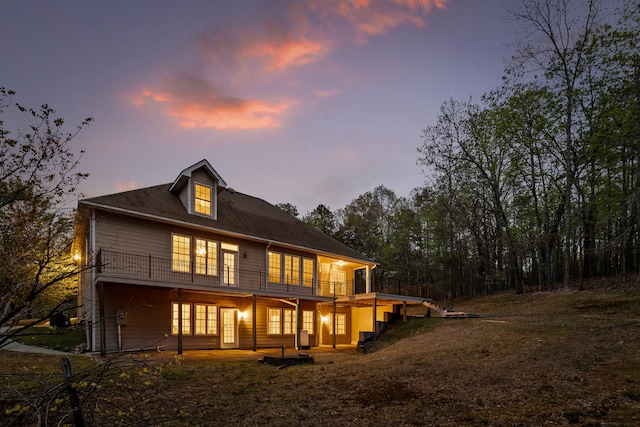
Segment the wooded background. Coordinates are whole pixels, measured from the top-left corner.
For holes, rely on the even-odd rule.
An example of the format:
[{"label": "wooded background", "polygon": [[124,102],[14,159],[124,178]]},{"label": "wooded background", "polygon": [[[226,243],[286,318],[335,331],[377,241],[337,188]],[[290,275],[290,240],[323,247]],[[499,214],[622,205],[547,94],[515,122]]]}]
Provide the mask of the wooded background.
[{"label": "wooded background", "polygon": [[[477,102],[450,99],[443,102],[437,119],[423,130],[423,143],[417,150],[417,164],[424,169],[425,183],[404,198],[382,185],[354,199],[350,204],[333,212],[323,204],[301,218],[381,263],[374,271],[377,281],[394,281],[415,285],[430,285],[456,296],[484,294],[499,290],[523,291],[526,286],[544,290],[552,286],[579,287],[586,278],[637,273],[640,266],[640,4],[632,0],[608,3],[598,1],[540,0],[519,2],[508,14],[522,24],[522,32],[516,41],[516,54],[507,63],[502,87],[490,90]],[[295,205],[280,205],[297,216]]]}]

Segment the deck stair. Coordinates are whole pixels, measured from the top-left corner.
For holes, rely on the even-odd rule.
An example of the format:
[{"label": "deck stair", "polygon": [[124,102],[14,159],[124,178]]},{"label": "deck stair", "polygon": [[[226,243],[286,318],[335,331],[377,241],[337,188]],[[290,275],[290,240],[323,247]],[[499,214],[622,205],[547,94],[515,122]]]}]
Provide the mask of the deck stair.
[{"label": "deck stair", "polygon": [[447,318],[458,318],[456,319],[465,318],[476,318],[481,317],[476,314],[458,311],[454,311],[443,307],[434,300],[428,299],[422,303],[423,305],[434,311],[439,313],[440,317]]}]

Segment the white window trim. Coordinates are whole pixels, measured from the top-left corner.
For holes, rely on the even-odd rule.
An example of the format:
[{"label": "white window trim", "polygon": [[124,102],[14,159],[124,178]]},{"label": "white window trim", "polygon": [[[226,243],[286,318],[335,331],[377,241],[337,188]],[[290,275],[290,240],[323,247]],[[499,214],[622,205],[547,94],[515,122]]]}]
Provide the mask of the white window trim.
[{"label": "white window trim", "polygon": [[[192,312],[192,303],[186,303],[182,302],[182,314],[178,313],[184,318],[185,308],[188,308],[188,318],[185,325],[185,318],[182,319],[182,335],[192,335],[193,333],[192,321],[193,317]],[[180,334],[180,330],[174,332],[174,321],[178,320],[180,319],[174,319],[174,306],[179,308],[180,304],[177,302],[171,302],[171,336],[177,336]],[[188,326],[188,332],[184,332],[185,326]],[[179,323],[175,324],[177,330]]]},{"label": "white window trim", "polygon": [[[215,336],[219,335],[219,320],[218,307],[216,304],[200,303],[193,303],[194,310],[193,311],[193,324],[194,322],[193,334],[196,336]],[[206,307],[205,329],[207,332],[201,333],[197,332],[197,320],[198,322],[197,313],[197,306],[202,306]],[[215,311],[215,331],[211,333],[208,332],[208,319],[209,310],[213,308]]]},{"label": "white window trim", "polygon": [[[193,241],[191,236],[189,236],[177,233],[171,233],[171,271],[179,273],[191,273],[192,265],[191,266],[192,260],[192,247]],[[174,247],[174,237],[176,236],[183,237],[188,239],[188,247],[189,245],[187,267],[186,271],[180,270],[174,268],[174,256],[175,252]]]},{"label": "white window trim", "polygon": [[[191,194],[189,194],[190,202],[192,205],[192,214],[198,215],[209,218],[217,219],[217,205],[216,192],[214,192],[213,186],[205,184],[200,182],[194,181],[192,188],[189,188]],[[200,212],[196,209],[197,205],[197,195],[196,187],[197,185],[205,187],[209,189],[210,195],[210,213],[208,214]]]}]

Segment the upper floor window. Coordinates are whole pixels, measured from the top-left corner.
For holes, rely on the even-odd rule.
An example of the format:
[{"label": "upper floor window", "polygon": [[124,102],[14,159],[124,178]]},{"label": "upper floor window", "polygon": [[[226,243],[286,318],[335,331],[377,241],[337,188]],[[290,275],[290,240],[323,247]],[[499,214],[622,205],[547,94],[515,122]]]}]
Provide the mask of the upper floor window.
[{"label": "upper floor window", "polygon": [[172,235],[172,271],[189,273],[191,271],[190,267],[191,237],[175,234]]},{"label": "upper floor window", "polygon": [[289,255],[284,255],[284,283],[292,285],[300,285],[300,257]]},{"label": "upper floor window", "polygon": [[217,275],[217,268],[218,246],[217,242],[196,238],[195,242],[196,246],[195,251],[195,266],[197,274],[210,275]]},{"label": "upper floor window", "polygon": [[194,206],[195,212],[206,215],[212,215],[211,203],[212,201],[212,191],[211,187],[204,185],[196,183],[195,186],[195,204]]},{"label": "upper floor window", "polygon": [[269,251],[268,256],[269,282],[274,283],[283,283],[289,285],[300,285],[312,287],[315,275],[315,261],[310,258],[302,258],[298,256]]},{"label": "upper floor window", "polygon": [[315,263],[313,259],[307,258],[303,258],[303,286],[309,287],[313,286],[314,275],[315,269]]},{"label": "upper floor window", "polygon": [[276,283],[280,283],[281,279],[281,254],[274,252],[269,252],[269,282]]},{"label": "upper floor window", "polygon": [[342,270],[331,269],[329,273],[330,287],[330,291],[329,289],[330,294],[337,295],[346,295],[346,272]]}]

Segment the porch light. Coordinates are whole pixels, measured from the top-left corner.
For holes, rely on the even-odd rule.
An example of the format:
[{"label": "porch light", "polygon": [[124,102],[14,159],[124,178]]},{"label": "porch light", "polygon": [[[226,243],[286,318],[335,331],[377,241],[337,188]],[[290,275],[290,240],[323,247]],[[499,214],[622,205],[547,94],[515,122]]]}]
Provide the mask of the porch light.
[{"label": "porch light", "polygon": [[77,253],[74,253],[72,257],[74,261],[80,261],[81,257],[79,253],[75,252]]},{"label": "porch light", "polygon": [[238,319],[241,320],[245,319],[247,315],[246,314],[245,312],[241,311],[239,311],[238,314]]},{"label": "porch light", "polygon": [[329,317],[328,315],[324,315],[322,316],[321,317],[321,322],[325,324],[329,322]]},{"label": "porch light", "polygon": [[338,265],[342,267],[344,265],[344,261],[340,260],[338,261]]}]

